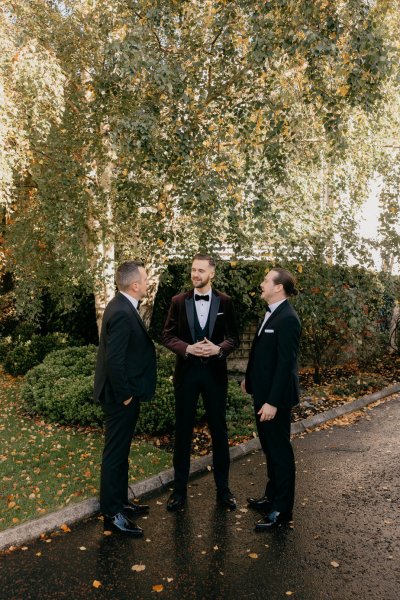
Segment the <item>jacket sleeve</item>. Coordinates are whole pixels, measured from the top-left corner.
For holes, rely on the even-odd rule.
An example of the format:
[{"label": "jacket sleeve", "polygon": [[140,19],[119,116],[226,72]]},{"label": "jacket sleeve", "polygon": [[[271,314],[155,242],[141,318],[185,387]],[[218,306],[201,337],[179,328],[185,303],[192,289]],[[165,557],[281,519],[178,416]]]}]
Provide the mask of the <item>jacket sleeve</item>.
[{"label": "jacket sleeve", "polygon": [[185,355],[186,349],[189,344],[178,337],[179,327],[178,328],[179,318],[179,306],[177,302],[173,301],[172,300],[162,334],[162,344],[178,355],[184,357]]},{"label": "jacket sleeve", "polygon": [[132,385],[128,381],[126,366],[126,358],[128,345],[131,332],[131,325],[128,317],[125,312],[121,311],[115,314],[106,325],[106,349],[105,364],[106,374],[111,384],[114,397],[117,403],[122,403],[133,395]]},{"label": "jacket sleeve", "polygon": [[281,403],[281,399],[290,380],[290,375],[295,367],[297,358],[301,327],[299,321],[294,317],[288,317],[284,322],[278,333],[277,348],[277,358],[271,387],[266,402],[273,406],[279,407]]},{"label": "jacket sleeve", "polygon": [[237,348],[239,347],[240,343],[238,330],[232,301],[230,298],[226,301],[225,314],[225,338],[219,345],[222,349],[226,357]]}]

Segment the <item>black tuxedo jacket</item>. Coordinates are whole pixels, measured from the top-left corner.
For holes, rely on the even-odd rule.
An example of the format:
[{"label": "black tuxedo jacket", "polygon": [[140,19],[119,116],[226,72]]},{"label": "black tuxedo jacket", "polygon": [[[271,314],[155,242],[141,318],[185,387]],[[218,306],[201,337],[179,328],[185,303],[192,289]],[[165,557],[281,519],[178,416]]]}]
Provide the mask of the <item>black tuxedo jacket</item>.
[{"label": "black tuxedo jacket", "polygon": [[131,397],[141,402],[149,400],[154,394],[156,383],[156,355],[154,345],[138,313],[130,301],[123,294],[119,293],[108,303],[104,313],[97,359],[94,384],[94,399],[102,403],[111,404],[120,404]]},{"label": "black tuxedo jacket", "polygon": [[[173,296],[163,331],[162,341],[165,346],[174,352],[177,356],[175,374],[175,381],[192,365],[200,359],[191,355],[185,358],[186,347],[196,342],[194,319],[195,303],[193,290]],[[210,301],[209,340],[223,349],[223,358],[213,356],[203,360],[207,360],[217,376],[226,377],[227,369],[225,358],[239,346],[239,339],[232,301],[229,296],[216,290],[212,290]]]},{"label": "black tuxedo jacket", "polygon": [[259,408],[265,403],[281,408],[290,408],[299,403],[299,384],[297,358],[301,326],[298,316],[291,304],[286,300],[276,308],[263,327],[261,334],[256,333],[250,353],[245,382],[247,392],[253,395],[255,406]]}]

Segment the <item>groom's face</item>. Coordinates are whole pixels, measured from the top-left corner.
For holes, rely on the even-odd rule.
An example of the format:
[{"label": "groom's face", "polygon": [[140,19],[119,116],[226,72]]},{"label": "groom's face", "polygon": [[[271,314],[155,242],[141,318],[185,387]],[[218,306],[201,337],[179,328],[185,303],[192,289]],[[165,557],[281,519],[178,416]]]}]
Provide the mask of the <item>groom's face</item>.
[{"label": "groom's face", "polygon": [[215,272],[213,267],[209,263],[207,260],[201,260],[195,259],[192,264],[191,274],[191,278],[194,288],[198,289],[207,288],[210,286],[213,277]]}]

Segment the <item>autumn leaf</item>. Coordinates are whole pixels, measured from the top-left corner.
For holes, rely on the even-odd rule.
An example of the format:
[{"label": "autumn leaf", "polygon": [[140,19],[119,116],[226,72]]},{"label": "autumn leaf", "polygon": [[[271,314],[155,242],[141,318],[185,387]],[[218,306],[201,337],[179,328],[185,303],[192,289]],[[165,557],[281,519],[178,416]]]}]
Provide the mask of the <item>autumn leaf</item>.
[{"label": "autumn leaf", "polygon": [[92,586],[96,588],[98,588],[102,586],[102,583],[100,581],[96,580],[94,580]]},{"label": "autumn leaf", "polygon": [[71,532],[71,529],[67,526],[69,525],[64,524],[63,523],[60,527],[61,530],[65,532]]},{"label": "autumn leaf", "polygon": [[143,564],[136,564],[131,567],[132,572],[133,571],[136,572],[140,572],[145,570],[146,568],[147,567]]},{"label": "autumn leaf", "polygon": [[248,556],[253,559],[257,559],[258,558],[258,554],[256,553],[249,553]]},{"label": "autumn leaf", "polygon": [[160,592],[163,591],[164,587],[162,584],[157,584],[159,585],[154,585],[152,586],[152,590],[156,592]]},{"label": "autumn leaf", "polygon": [[339,563],[336,561],[331,561],[330,564],[332,566],[335,568],[338,568],[339,567]]}]

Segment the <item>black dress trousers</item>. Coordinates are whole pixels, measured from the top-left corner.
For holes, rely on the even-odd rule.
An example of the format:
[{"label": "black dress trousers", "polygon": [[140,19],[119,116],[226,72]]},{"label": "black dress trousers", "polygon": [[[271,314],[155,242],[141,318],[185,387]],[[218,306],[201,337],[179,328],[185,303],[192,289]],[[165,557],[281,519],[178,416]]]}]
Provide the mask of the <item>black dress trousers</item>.
[{"label": "black dress trousers", "polygon": [[203,359],[192,357],[192,363],[190,367],[175,383],[175,416],[176,420],[174,453],[173,462],[175,473],[174,491],[185,494],[190,468],[190,457],[192,436],[198,400],[201,393],[203,399],[207,422],[209,427],[212,440],[214,476],[217,490],[221,492],[228,487],[230,458],[226,417],[227,382],[216,377],[208,362]]}]

